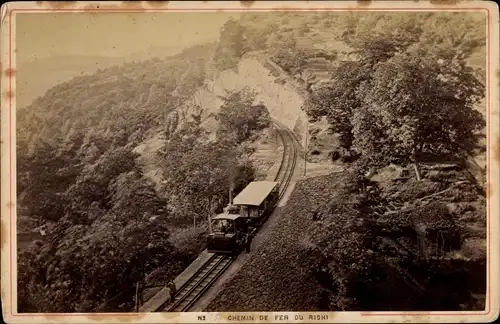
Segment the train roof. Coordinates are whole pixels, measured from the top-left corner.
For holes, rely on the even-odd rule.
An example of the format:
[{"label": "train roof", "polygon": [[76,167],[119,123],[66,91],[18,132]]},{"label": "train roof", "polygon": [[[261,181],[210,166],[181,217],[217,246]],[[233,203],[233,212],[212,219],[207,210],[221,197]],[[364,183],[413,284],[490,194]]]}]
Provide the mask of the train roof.
[{"label": "train roof", "polygon": [[233,220],[238,219],[236,218],[242,217],[241,215],[237,214],[220,214],[215,217],[212,218],[212,220],[224,219]]},{"label": "train roof", "polygon": [[235,197],[233,202],[235,205],[239,205],[260,206],[265,199],[278,184],[277,182],[269,181],[253,181],[242,191]]}]

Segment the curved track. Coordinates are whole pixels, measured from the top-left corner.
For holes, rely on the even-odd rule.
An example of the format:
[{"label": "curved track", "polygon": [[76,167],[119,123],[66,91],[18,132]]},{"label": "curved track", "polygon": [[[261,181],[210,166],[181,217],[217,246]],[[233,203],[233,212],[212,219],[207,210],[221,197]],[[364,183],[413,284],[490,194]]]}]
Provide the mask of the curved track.
[{"label": "curved track", "polygon": [[[232,263],[233,259],[231,256],[214,254],[178,291],[172,303],[168,304],[164,304],[156,311],[163,312],[180,312],[187,311],[225,271]],[[279,183],[279,198],[282,198],[292,178],[295,168],[297,157],[297,146],[299,145],[294,134],[285,125],[275,120],[273,122],[276,128],[277,133],[283,146],[283,154],[279,169],[274,180]]]},{"label": "curved track", "polygon": [[277,128],[277,132],[280,138],[283,145],[283,155],[280,167],[274,180],[279,183],[280,189],[279,197],[281,199],[289,184],[292,178],[293,173],[295,169],[297,157],[297,151],[298,141],[296,141],[295,135],[284,125],[277,121],[273,121]]}]

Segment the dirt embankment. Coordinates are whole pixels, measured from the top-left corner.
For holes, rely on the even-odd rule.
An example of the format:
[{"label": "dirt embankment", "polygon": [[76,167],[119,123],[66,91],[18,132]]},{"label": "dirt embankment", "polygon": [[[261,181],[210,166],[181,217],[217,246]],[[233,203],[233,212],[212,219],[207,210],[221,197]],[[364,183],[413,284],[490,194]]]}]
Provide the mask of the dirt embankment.
[{"label": "dirt embankment", "polygon": [[486,219],[484,198],[464,171],[453,167],[430,167],[424,169],[425,181],[415,181],[408,170],[387,169],[382,171],[374,181],[363,183],[350,172],[333,173],[327,176],[312,178],[299,182],[288,203],[281,211],[276,225],[259,250],[252,251],[249,260],[208,306],[205,311],[356,310],[473,310],[484,309],[486,283],[485,252]]},{"label": "dirt embankment", "polygon": [[[307,230],[313,223],[311,214],[318,203],[325,202],[335,185],[342,185],[343,177],[330,176],[328,181],[323,181],[318,178],[314,178],[298,183],[286,206],[279,210],[279,218],[270,236],[265,239],[260,249],[252,252],[248,261],[234,277],[223,288],[219,294],[208,306],[204,311],[304,311],[319,310],[321,287],[311,274],[307,267],[308,257],[299,253],[302,242],[307,236]],[[317,190],[318,195],[308,197],[307,195],[313,187]]]}]

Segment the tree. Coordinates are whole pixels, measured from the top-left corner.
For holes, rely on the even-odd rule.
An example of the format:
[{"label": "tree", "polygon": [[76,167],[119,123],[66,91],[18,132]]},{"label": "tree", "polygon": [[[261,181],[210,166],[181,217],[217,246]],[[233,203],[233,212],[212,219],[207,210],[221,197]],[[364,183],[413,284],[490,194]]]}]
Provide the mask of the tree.
[{"label": "tree", "polygon": [[249,26],[245,28],[244,38],[245,40],[245,51],[260,50],[265,49],[268,35],[270,31],[263,28],[259,28],[256,26]]},{"label": "tree", "polygon": [[[193,94],[204,81],[206,64],[215,48],[214,44],[195,46],[165,60],[156,58],[100,70],[92,75],[80,76],[53,88],[18,115],[18,194],[19,210],[26,216],[42,221],[47,233],[40,244],[19,254],[19,305],[23,310],[54,312],[90,311],[105,300],[123,292],[115,301],[126,302],[131,299],[132,293],[122,289],[132,285],[160,261],[169,260],[168,267],[174,269],[181,268],[186,260],[184,251],[173,250],[170,255],[169,234],[174,225],[166,200],[157,197],[155,189],[136,165],[136,156],[132,151],[138,144],[162,130],[165,119],[164,112],[169,112],[176,107],[168,101],[174,97],[180,103]],[[201,138],[201,131],[178,131],[179,116],[172,112],[165,127],[173,143],[183,136],[180,154],[186,153]],[[170,168],[176,165],[176,151],[172,149]],[[188,248],[189,256],[199,252]]]},{"label": "tree", "polygon": [[89,208],[93,202],[98,203],[101,208],[109,208],[109,185],[119,175],[136,169],[135,160],[136,154],[129,149],[125,148],[115,150],[111,150],[102,155],[97,162],[84,168],[76,180],[74,184],[69,187],[65,194],[67,201],[65,207],[66,217],[73,220],[74,223],[84,224],[90,221],[94,218]]},{"label": "tree", "polygon": [[[425,24],[422,24],[422,32],[420,36],[420,42],[430,55],[438,56],[443,59],[452,59],[465,60],[480,47],[485,45],[486,41],[486,29],[483,27],[486,21],[486,15],[479,13],[456,14],[456,13],[443,12],[438,14],[428,15]],[[452,51],[448,50],[451,48],[455,49]]]},{"label": "tree", "polygon": [[[221,140],[217,142],[209,142],[202,140],[197,136],[184,136],[180,139],[176,133],[176,142],[168,144],[165,156],[165,167],[166,189],[172,197],[172,202],[178,211],[182,213],[180,217],[191,217],[195,223],[198,215],[211,215],[214,199],[226,196],[231,184],[229,180],[235,177],[233,169],[239,165],[238,156],[234,142]],[[193,132],[197,132],[197,128],[193,128]]]},{"label": "tree", "polygon": [[272,44],[270,44],[271,48],[270,52],[274,61],[287,72],[294,76],[297,73],[301,73],[307,62],[307,58],[308,54],[305,49],[297,45],[297,41],[294,36],[290,36],[276,41]]},{"label": "tree", "polygon": [[22,206],[27,215],[31,217],[52,221],[56,221],[64,215],[64,205],[65,203],[64,192],[76,178],[81,169],[75,160],[69,155],[55,155],[53,151],[57,150],[53,146],[41,141],[34,151],[33,155],[29,156],[25,150],[19,149],[18,165],[19,175],[19,179],[18,192],[22,194]]},{"label": "tree", "polygon": [[[170,228],[165,212],[166,202],[156,196],[153,186],[137,172],[122,173],[109,184],[110,199],[108,208],[100,208],[93,203],[87,209],[93,214],[92,224],[66,223],[60,221],[50,240],[46,244],[36,245],[20,255],[20,275],[19,288],[23,309],[28,309],[66,312],[77,311],[88,312],[106,300],[116,296],[115,301],[130,302],[132,294],[122,287],[131,287],[146,274],[171,257],[174,252],[169,242]],[[172,259],[170,264],[176,264],[176,260]],[[44,298],[49,301],[40,302]]]},{"label": "tree", "polygon": [[[470,153],[477,147],[479,132],[485,125],[484,118],[473,108],[484,95],[484,87],[475,77],[472,69],[467,67],[463,61],[440,61],[418,55],[416,51],[397,55],[386,62],[379,64],[370,81],[364,82],[358,91],[358,96],[363,98],[364,107],[374,118],[363,123],[363,133],[356,134],[355,147],[364,153],[373,155],[386,154],[400,163],[407,163],[411,161],[414,165],[417,178],[420,179],[420,172],[418,166],[418,159],[424,148],[433,153],[452,155]],[[383,137],[385,150],[377,146]],[[363,138],[371,137],[368,143]]]},{"label": "tree", "polygon": [[239,22],[233,19],[229,19],[221,28],[219,45],[215,53],[215,65],[221,70],[233,69],[237,66],[239,59],[243,56],[245,49],[244,35],[245,29]]},{"label": "tree", "polygon": [[308,115],[316,119],[326,116],[331,126],[332,130],[340,135],[340,146],[347,150],[351,149],[353,138],[353,133],[351,119],[355,110],[360,108],[362,104],[356,93],[357,87],[370,76],[370,66],[361,65],[357,62],[341,62],[331,73],[332,78],[330,84],[326,85],[311,93],[306,102],[306,111]]},{"label": "tree", "polygon": [[253,135],[262,130],[270,125],[270,115],[266,107],[262,105],[253,105],[256,94],[247,87],[241,90],[228,93],[216,118],[219,124],[216,136],[220,139],[226,137],[234,138],[235,142],[239,144],[250,139]]},{"label": "tree", "polygon": [[[217,142],[210,142],[192,151],[193,155],[187,157],[183,166],[191,171],[188,175],[186,182],[191,185],[186,194],[193,195],[198,194],[207,199],[206,212],[209,220],[213,211],[213,199],[217,196],[222,196],[226,194],[230,186],[227,180],[233,178],[232,169],[237,163],[236,157],[230,144]],[[195,162],[197,158],[199,162]]]},{"label": "tree", "polygon": [[[396,54],[403,52],[418,40],[421,31],[416,24],[415,18],[407,15],[399,19],[380,19],[384,16],[374,14],[368,19],[362,21],[356,28],[356,32],[352,31],[342,37],[344,41],[353,48],[351,54],[355,59],[351,61],[342,61],[330,72],[331,82],[312,93],[306,102],[306,111],[314,118],[326,116],[334,132],[339,133],[341,147],[349,152],[353,141],[353,126],[351,120],[354,116],[354,111],[361,108],[363,104],[360,94],[357,90],[363,82],[370,80],[377,65],[386,61]],[[341,22],[349,25],[358,18],[350,13],[340,17]],[[401,20],[406,21],[407,25],[403,24]]]},{"label": "tree", "polygon": [[[346,40],[353,49],[353,60],[340,63],[332,72],[332,83],[311,94],[306,105],[307,113],[316,118],[326,115],[334,131],[340,134],[341,144],[345,149],[352,149],[362,156],[361,162],[375,166],[380,166],[390,162],[399,163],[413,162],[417,178],[421,178],[417,160],[423,151],[439,154],[453,155],[472,152],[478,146],[479,132],[484,126],[484,118],[473,108],[484,95],[484,84],[476,78],[477,73],[467,65],[465,60],[468,54],[482,44],[480,34],[461,31],[461,38],[441,44],[437,47],[430,46],[425,36],[431,32],[424,22],[436,19],[439,23],[455,21],[449,16],[440,17],[426,14],[415,14],[408,16],[394,15],[390,17],[373,15],[357,27],[355,36],[346,34]],[[465,42],[457,54],[454,45],[460,42],[463,38]],[[440,39],[446,34],[446,29],[442,32],[431,31]],[[461,25],[472,27],[469,22]]]},{"label": "tree", "polygon": [[363,17],[356,26],[356,30],[355,35],[350,35],[343,38],[347,45],[354,49],[354,54],[358,54],[361,60],[372,65],[378,62],[384,61],[391,57],[396,53],[405,51],[406,48],[419,41],[419,38],[422,33],[422,18],[420,13],[406,13],[403,15],[399,13],[375,13],[367,17]]},{"label": "tree", "polygon": [[179,116],[178,112],[175,110],[171,112],[170,112],[167,117],[165,123],[165,135],[166,139],[170,139],[170,138],[177,128],[179,121]]}]

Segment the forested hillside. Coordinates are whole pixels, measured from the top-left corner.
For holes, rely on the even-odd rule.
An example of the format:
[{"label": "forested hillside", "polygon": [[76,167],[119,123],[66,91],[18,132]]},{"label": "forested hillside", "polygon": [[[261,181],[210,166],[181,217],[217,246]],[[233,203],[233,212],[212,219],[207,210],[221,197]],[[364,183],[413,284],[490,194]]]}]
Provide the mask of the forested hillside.
[{"label": "forested hillside", "polygon": [[[230,287],[213,302],[214,310],[264,310],[263,306],[284,309],[307,304],[296,298],[287,305],[291,292],[315,287],[308,296],[308,306],[329,310],[379,309],[391,305],[398,308],[475,309],[484,308],[485,226],[484,170],[470,159],[485,155],[484,139],[485,47],[484,16],[438,13],[345,13],[249,13],[222,26],[219,43],[195,46],[165,60],[157,58],[98,70],[95,74],[79,76],[56,86],[17,114],[18,231],[28,233],[18,245],[18,303],[20,312],[84,312],[96,310],[131,310],[136,284],[152,271],[161,267],[160,284],[176,276],[204,247],[207,216],[226,204],[229,187],[237,192],[253,179],[255,171],[249,160],[250,144],[270,123],[270,113],[260,105],[253,107],[256,95],[250,88],[226,93],[218,110],[210,112],[210,130],[204,127],[202,108],[191,98],[199,88],[226,70],[235,68],[248,53],[257,57],[281,83],[292,83],[306,104],[303,108],[310,119],[310,151],[325,155],[324,164],[338,164],[349,170],[340,178],[347,180],[339,186],[328,178],[313,179],[300,186],[287,213],[293,221],[284,220],[265,245],[266,262],[276,262],[264,266],[258,250]],[[284,296],[267,295],[256,304],[233,297],[245,287],[262,297],[263,285],[248,285],[248,273],[258,269],[266,279],[266,289]],[[289,290],[283,289],[284,273],[293,277],[289,266],[285,271],[272,265],[301,259],[296,269],[301,274]],[[408,292],[408,299],[395,300],[386,279],[394,278]],[[446,284],[457,284],[464,278],[479,285],[462,287],[447,295]],[[363,288],[372,295],[383,294],[378,303],[361,297]],[[140,148],[151,142],[160,149],[147,154]],[[431,294],[442,294],[442,303],[426,303]],[[145,164],[155,169],[154,177],[145,171]],[[290,237],[302,240],[290,244]]]},{"label": "forested hillside", "polygon": [[[18,182],[18,231],[26,234],[19,243],[18,266],[19,310],[23,312],[85,312],[98,309],[106,311],[130,309],[133,302],[135,284],[160,266],[164,267],[162,282],[179,273],[204,247],[207,214],[218,211],[226,203],[228,188],[238,190],[254,177],[245,144],[270,124],[269,112],[251,108],[255,95],[247,90],[228,94],[221,111],[216,117],[220,124],[216,141],[210,141],[199,115],[184,116],[180,108],[205,80],[215,45],[210,44],[191,48],[168,59],[155,59],[102,69],[91,75],[79,76],[54,87],[28,107],[19,111],[17,118],[18,134],[17,158]],[[160,187],[145,175],[136,148],[144,141],[159,134],[163,148],[152,157],[160,170],[163,181]]]},{"label": "forested hillside", "polygon": [[21,64],[17,63],[16,79],[17,81],[16,87],[17,91],[16,104],[17,109],[21,109],[27,106],[36,98],[44,95],[44,93],[55,85],[69,80],[76,76],[93,73],[100,69],[103,69],[129,62],[135,62],[144,61],[155,57],[164,58],[178,53],[179,49],[169,46],[151,46],[124,57],[117,57],[102,55],[64,55],[52,57],[41,58]]}]

